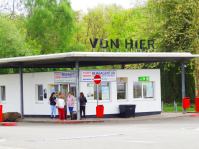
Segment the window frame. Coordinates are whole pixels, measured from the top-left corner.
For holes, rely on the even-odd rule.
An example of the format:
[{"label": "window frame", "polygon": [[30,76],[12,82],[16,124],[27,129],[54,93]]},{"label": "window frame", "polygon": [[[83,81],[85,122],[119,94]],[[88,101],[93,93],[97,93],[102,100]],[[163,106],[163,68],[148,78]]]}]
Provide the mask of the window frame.
[{"label": "window frame", "polygon": [[[98,99],[99,97],[98,101],[107,102],[111,101],[111,97],[110,90],[111,83],[109,82],[100,82],[102,83],[98,84]],[[91,101],[89,102],[95,101],[96,103],[97,99],[97,92],[96,87],[97,89],[97,84],[96,84],[92,82],[87,82],[87,90],[86,95],[87,101]],[[109,92],[108,99],[102,99],[102,87],[105,86],[109,87],[109,91],[108,94]],[[93,99],[89,99],[88,94],[88,87],[93,87],[93,93],[94,91]],[[109,85],[101,85],[105,83]],[[101,99],[100,97],[101,95]]]},{"label": "window frame", "polygon": [[[35,89],[36,87],[36,94],[35,98],[37,99],[35,99],[36,103],[43,103],[44,101],[44,85],[42,84],[36,84]],[[42,96],[43,96],[42,100],[39,100],[39,86],[42,86],[42,94],[43,92]]]},{"label": "window frame", "polygon": [[[116,86],[116,87],[117,101],[121,101],[129,99],[128,98],[128,77],[117,77]],[[125,97],[127,98],[123,99],[124,98],[118,99],[118,83],[125,83],[125,88],[124,86],[125,92]],[[122,82],[122,80],[123,80],[123,81]]]},{"label": "window frame", "polygon": [[[1,85],[0,88],[0,103],[6,103],[6,87],[5,85]],[[2,95],[2,86],[4,89],[4,98],[5,100],[3,100]]]},{"label": "window frame", "polygon": [[[133,99],[136,100],[142,99],[146,100],[155,99],[155,81],[134,81],[133,84]],[[144,83],[148,83],[151,82],[153,86],[153,97],[147,97],[149,98],[144,97]],[[134,95],[134,83],[141,83],[141,98],[135,98]]]}]

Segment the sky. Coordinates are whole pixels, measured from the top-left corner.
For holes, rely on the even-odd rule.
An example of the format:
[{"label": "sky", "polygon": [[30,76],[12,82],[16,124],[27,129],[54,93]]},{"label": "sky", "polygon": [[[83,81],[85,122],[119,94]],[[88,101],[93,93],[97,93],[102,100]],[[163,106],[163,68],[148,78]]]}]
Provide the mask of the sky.
[{"label": "sky", "polygon": [[115,4],[120,5],[124,8],[126,9],[131,8],[134,6],[137,0],[69,0],[71,1],[71,5],[72,9],[78,11],[76,10],[81,10],[85,13],[87,13],[87,9],[90,8],[91,8],[91,9],[96,7],[99,4],[106,4],[104,5],[111,4]]}]

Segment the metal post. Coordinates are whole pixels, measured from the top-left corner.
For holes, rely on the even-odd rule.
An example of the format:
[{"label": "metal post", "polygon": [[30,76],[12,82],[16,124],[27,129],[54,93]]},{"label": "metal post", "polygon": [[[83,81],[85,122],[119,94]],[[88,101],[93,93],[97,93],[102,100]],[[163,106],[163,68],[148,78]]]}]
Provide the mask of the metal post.
[{"label": "metal post", "polygon": [[23,70],[21,69],[24,69],[20,66],[19,70],[20,68],[20,92],[21,106],[21,118],[25,117],[24,116],[24,109],[23,96]]},{"label": "metal post", "polygon": [[175,103],[175,111],[177,114],[177,103]]},{"label": "metal post", "polygon": [[161,111],[163,112],[163,110],[164,102],[162,101]]},{"label": "metal post", "polygon": [[80,104],[79,97],[79,63],[80,62],[76,61],[76,99],[77,113],[77,120],[80,120],[80,114],[79,105],[80,105],[79,102]]},{"label": "metal post", "polygon": [[98,94],[98,84],[96,84],[97,96],[97,106],[98,104],[98,97],[99,99]]},{"label": "metal post", "polygon": [[[181,70],[182,84],[182,101],[185,96],[185,73],[184,66],[184,62],[181,62]],[[186,109],[183,109],[183,114],[186,114]]]}]

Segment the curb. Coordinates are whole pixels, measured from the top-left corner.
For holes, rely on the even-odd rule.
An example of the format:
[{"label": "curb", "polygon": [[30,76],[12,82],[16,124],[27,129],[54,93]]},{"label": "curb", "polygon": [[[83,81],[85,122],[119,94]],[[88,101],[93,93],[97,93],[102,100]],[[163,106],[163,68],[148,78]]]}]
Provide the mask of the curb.
[{"label": "curb", "polygon": [[15,122],[2,122],[4,123],[0,123],[0,126],[17,126],[17,123]]},{"label": "curb", "polygon": [[58,124],[72,124],[85,123],[101,123],[105,121],[103,120],[97,120],[95,121],[56,121],[53,123]]},{"label": "curb", "polygon": [[195,114],[191,115],[191,117],[195,117],[199,116],[199,114]]}]

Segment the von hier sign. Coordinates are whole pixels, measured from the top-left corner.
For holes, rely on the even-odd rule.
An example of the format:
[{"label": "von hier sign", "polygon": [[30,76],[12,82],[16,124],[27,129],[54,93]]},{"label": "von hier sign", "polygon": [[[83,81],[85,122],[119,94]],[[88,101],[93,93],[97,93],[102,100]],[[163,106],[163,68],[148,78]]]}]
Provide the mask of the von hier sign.
[{"label": "von hier sign", "polygon": [[146,77],[139,77],[139,79],[137,80],[142,81],[149,81],[149,76],[144,76]]},{"label": "von hier sign", "polygon": [[[153,48],[153,50],[155,49],[154,44],[154,40],[143,40],[143,39],[139,41],[136,38],[134,42],[131,38],[130,40],[125,39],[125,46],[126,50],[128,46],[132,49],[134,48],[136,49],[140,48],[140,50],[144,50],[145,48],[145,51],[148,45],[148,49]],[[109,47],[110,46],[112,50],[113,46],[115,46],[118,50],[119,48],[119,46],[121,41],[118,40],[120,39],[116,39],[115,42],[112,38],[109,42],[107,39],[100,39],[99,46],[100,44],[100,47],[105,49]],[[90,37],[90,42],[93,49],[95,49],[98,42],[98,38],[95,38],[93,41]]]}]

